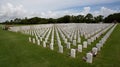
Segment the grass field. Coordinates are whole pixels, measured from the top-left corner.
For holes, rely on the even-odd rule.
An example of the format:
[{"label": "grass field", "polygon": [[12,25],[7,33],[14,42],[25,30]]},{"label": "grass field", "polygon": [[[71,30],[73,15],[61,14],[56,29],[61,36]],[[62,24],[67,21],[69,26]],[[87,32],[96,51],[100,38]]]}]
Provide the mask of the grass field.
[{"label": "grass field", "polygon": [[74,58],[76,59],[67,56],[63,54],[59,53],[55,51],[51,51],[50,49],[44,48],[28,42],[28,35],[26,35],[19,33],[12,32],[3,30],[0,28],[0,67],[120,67],[120,23],[115,29],[104,45],[104,47],[102,49],[94,59],[93,63],[91,64],[85,62],[80,59]]}]

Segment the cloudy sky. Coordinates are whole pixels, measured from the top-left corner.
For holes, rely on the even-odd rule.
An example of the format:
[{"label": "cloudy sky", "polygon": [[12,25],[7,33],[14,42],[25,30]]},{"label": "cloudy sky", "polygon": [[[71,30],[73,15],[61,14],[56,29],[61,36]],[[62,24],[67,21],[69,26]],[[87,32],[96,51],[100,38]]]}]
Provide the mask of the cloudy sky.
[{"label": "cloudy sky", "polygon": [[52,17],[50,18],[56,18],[66,15],[77,15],[81,14],[82,15],[86,15],[87,13],[91,13],[95,16],[100,15],[108,16],[110,14],[117,13],[115,12],[120,12],[120,0],[1,0],[0,3],[0,21],[11,20],[9,19],[19,18],[30,17],[28,18],[36,16],[41,17],[48,18]]}]

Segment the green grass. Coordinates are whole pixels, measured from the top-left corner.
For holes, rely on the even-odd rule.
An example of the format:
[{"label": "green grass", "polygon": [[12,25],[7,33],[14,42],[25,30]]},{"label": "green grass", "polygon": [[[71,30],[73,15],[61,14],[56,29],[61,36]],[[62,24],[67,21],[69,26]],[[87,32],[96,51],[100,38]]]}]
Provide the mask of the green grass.
[{"label": "green grass", "polygon": [[102,49],[94,59],[93,63],[91,64],[85,62],[80,59],[76,58],[75,59],[67,56],[56,51],[51,51],[50,49],[41,47],[42,46],[38,46],[35,44],[29,43],[28,40],[29,35],[24,35],[20,33],[16,33],[8,31],[2,30],[0,27],[0,67],[120,67],[120,38],[120,23],[115,29],[104,45],[104,47]]}]

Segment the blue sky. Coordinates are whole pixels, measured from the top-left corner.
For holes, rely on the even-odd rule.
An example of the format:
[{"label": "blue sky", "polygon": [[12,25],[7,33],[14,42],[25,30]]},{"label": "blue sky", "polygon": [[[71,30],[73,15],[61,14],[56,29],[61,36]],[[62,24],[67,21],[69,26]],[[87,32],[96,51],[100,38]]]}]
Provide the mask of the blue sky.
[{"label": "blue sky", "polygon": [[1,0],[0,3],[0,21],[3,21],[13,19],[19,17],[17,18],[32,17],[36,16],[41,17],[48,18],[52,17],[53,18],[57,18],[63,16],[67,14],[68,15],[77,15],[81,14],[82,15],[86,15],[87,13],[91,13],[95,16],[100,15],[108,16],[108,15],[113,13],[120,12],[120,0]]},{"label": "blue sky", "polygon": [[116,1],[118,2],[107,3],[99,4],[88,5],[80,6],[75,6],[61,9],[59,10],[64,10],[75,9],[79,11],[83,9],[82,8],[87,6],[92,7],[94,7],[91,9],[93,10],[91,11],[98,10],[102,7],[104,7],[115,10],[120,10],[120,1]]}]

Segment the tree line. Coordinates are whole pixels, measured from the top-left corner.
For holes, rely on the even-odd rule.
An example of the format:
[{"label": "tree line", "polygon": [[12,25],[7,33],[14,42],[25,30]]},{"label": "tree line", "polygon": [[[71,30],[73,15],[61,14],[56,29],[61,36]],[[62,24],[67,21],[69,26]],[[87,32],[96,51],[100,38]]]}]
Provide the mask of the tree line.
[{"label": "tree line", "polygon": [[94,18],[92,14],[88,13],[86,16],[82,15],[73,16],[72,14],[72,16],[68,15],[66,15],[62,17],[56,19],[52,18],[45,18],[35,17],[29,18],[25,17],[24,19],[17,18],[13,20],[8,21],[8,20],[2,23],[5,24],[42,24],[57,23],[98,23],[102,22],[106,23],[119,22],[120,22],[120,13],[118,13],[112,14],[104,18],[104,16],[100,15],[95,17]]}]

